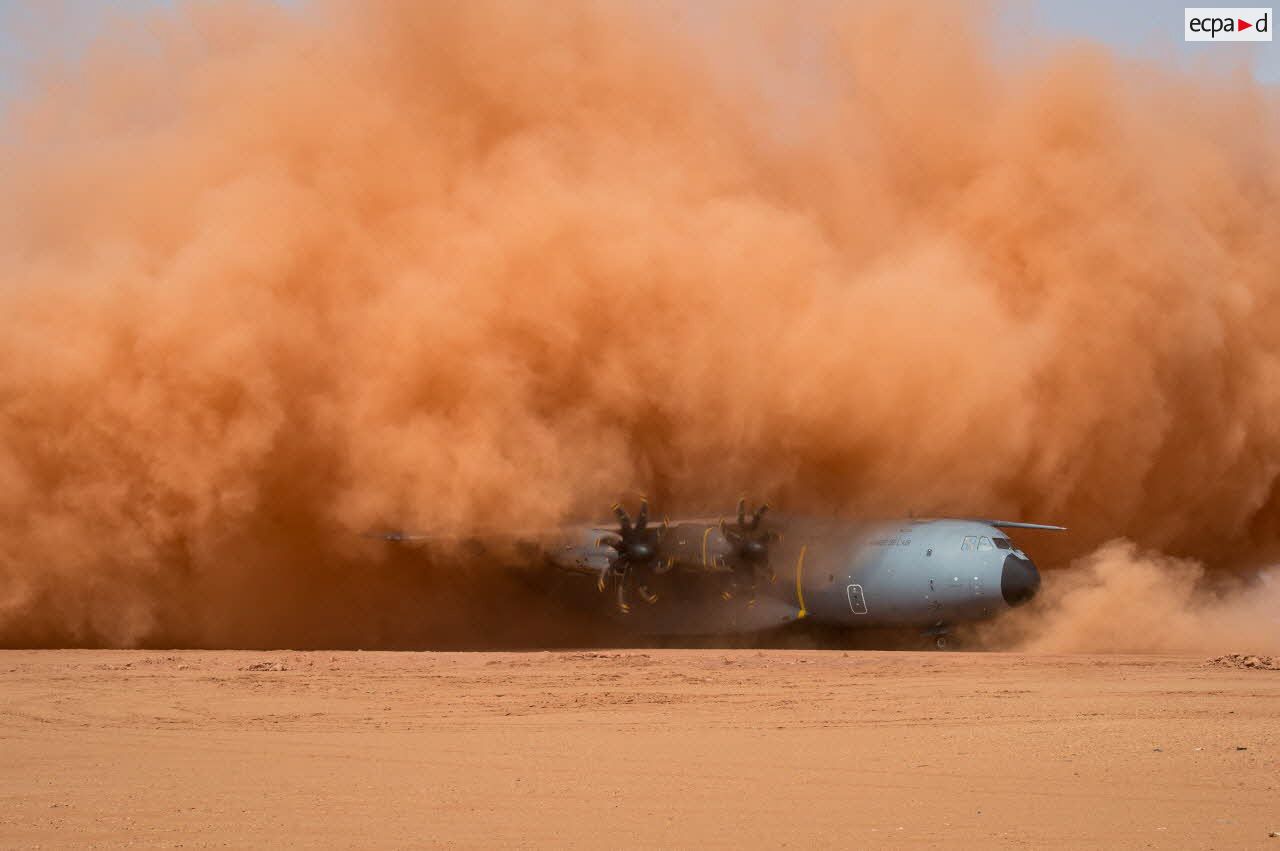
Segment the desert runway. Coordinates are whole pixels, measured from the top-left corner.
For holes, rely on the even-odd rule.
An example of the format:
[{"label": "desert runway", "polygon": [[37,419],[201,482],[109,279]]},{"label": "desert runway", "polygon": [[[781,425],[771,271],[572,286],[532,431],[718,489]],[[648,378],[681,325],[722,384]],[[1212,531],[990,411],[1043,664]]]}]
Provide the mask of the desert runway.
[{"label": "desert runway", "polygon": [[1271,847],[1280,828],[1280,671],[1212,664],[1204,657],[1062,656],[814,651],[648,651],[475,653],[15,651],[0,652],[0,846],[336,846],[819,846],[986,847],[991,845],[1189,848]]}]

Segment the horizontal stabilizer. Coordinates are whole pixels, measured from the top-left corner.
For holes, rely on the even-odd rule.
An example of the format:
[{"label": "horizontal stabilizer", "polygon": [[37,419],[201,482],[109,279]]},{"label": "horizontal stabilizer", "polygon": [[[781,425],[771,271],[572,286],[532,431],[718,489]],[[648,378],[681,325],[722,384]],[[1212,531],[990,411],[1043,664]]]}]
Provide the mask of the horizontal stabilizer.
[{"label": "horizontal stabilizer", "polygon": [[1067,531],[1066,527],[1057,525],[1041,524],[1016,521],[988,520],[981,520],[979,521],[998,528],[1013,528],[1052,531]]}]

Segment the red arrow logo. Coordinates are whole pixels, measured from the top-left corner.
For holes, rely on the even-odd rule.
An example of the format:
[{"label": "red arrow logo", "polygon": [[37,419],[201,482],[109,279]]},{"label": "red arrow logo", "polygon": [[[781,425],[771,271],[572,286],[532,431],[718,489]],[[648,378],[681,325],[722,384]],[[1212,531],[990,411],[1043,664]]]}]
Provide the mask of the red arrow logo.
[{"label": "red arrow logo", "polygon": [[1237,19],[1238,25],[1238,30],[1241,31],[1247,30],[1254,25],[1241,19]]}]

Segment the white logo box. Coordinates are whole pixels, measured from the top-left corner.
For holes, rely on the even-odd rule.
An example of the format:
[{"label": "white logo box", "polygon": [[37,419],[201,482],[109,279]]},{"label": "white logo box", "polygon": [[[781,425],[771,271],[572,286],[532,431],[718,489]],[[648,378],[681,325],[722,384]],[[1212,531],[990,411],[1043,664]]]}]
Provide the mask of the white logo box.
[{"label": "white logo box", "polygon": [[1275,21],[1271,8],[1257,7],[1196,7],[1184,9],[1184,41],[1261,42],[1270,42]]}]

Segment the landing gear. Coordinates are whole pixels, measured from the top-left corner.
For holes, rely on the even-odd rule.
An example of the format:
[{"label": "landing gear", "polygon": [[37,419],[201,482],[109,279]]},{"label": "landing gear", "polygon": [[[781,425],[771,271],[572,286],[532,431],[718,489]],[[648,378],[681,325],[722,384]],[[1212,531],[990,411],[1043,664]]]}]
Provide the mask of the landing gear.
[{"label": "landing gear", "polygon": [[945,651],[954,649],[955,645],[955,641],[948,628],[943,624],[937,624],[924,631],[924,639],[931,644],[933,648],[939,651]]}]

